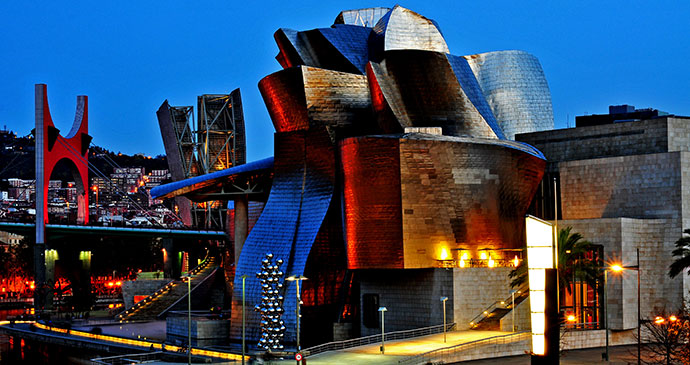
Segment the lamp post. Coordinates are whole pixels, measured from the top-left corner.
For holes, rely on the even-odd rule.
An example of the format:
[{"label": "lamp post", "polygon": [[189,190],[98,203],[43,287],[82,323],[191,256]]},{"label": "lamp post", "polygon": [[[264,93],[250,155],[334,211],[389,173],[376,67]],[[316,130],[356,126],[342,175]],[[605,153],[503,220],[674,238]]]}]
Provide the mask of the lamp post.
[{"label": "lamp post", "polygon": [[[636,258],[637,264],[633,266],[623,266],[619,264],[611,265],[610,270],[616,273],[621,272],[625,270],[635,270],[637,273],[637,317],[638,321],[637,332],[637,353],[638,365],[641,364],[641,302],[640,273],[639,248],[636,248]],[[607,334],[608,337],[608,331]]]},{"label": "lamp post", "polygon": [[608,363],[609,359],[609,332],[608,309],[607,286],[607,277],[608,269],[604,269],[604,300],[605,310],[604,323],[606,343],[605,342],[606,350],[605,355],[605,359]]},{"label": "lamp post", "polygon": [[382,342],[381,349],[381,354],[385,354],[385,313],[387,310],[387,308],[382,306],[383,307],[379,307],[378,311],[381,312],[381,338]]},{"label": "lamp post", "polygon": [[444,339],[444,343],[448,342],[447,341],[446,332],[446,302],[448,299],[448,297],[444,297],[446,296],[439,298],[443,305],[443,327]]},{"label": "lamp post", "polygon": [[513,332],[516,332],[515,313],[515,300],[514,295],[515,297],[516,290],[512,290],[510,291],[511,295],[511,306],[512,322],[512,326]]},{"label": "lamp post", "polygon": [[188,365],[191,365],[191,345],[192,347],[191,340],[191,278],[192,278],[190,273],[188,271],[186,278],[187,278],[188,288],[188,345],[187,349],[188,361]]},{"label": "lamp post", "polygon": [[242,365],[246,364],[245,363],[245,351],[246,347],[245,343],[246,335],[246,328],[245,305],[245,282],[248,275],[243,275],[241,276],[242,280]]},{"label": "lamp post", "polygon": [[[296,285],[296,307],[295,311],[296,315],[296,350],[298,353],[301,351],[300,340],[300,318],[301,316],[300,311],[300,307],[302,303],[301,300],[299,285],[300,281],[308,279],[303,276],[293,276],[286,278],[287,281],[295,281]],[[297,365],[299,365],[299,361],[297,361]]]}]

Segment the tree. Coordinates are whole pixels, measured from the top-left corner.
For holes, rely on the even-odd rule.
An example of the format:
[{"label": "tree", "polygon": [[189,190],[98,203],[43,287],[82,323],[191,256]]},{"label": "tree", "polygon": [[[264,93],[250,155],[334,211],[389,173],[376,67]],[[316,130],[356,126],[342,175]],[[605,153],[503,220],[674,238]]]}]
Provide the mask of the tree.
[{"label": "tree", "polygon": [[690,314],[687,307],[679,310],[674,313],[666,313],[666,311],[660,311],[660,315],[649,321],[644,321],[643,325],[642,338],[644,353],[641,359],[644,364],[681,364],[686,365],[690,364],[690,321]]},{"label": "tree", "polygon": [[669,277],[674,278],[681,273],[686,269],[690,268],[690,229],[686,229],[681,237],[675,243],[676,249],[672,251],[672,255],[678,258],[669,266]]},{"label": "tree", "polygon": [[[583,239],[583,236],[579,232],[572,233],[572,227],[568,227],[559,230],[558,237],[558,257],[559,289],[562,293],[565,289],[570,294],[573,280],[578,280],[587,282],[594,285],[600,276],[600,263],[593,259],[585,257],[585,253],[591,250],[592,244],[588,241]],[[509,276],[512,280],[511,287],[516,288],[526,283],[528,278],[527,271],[527,260],[525,259],[522,264],[510,272]]]}]

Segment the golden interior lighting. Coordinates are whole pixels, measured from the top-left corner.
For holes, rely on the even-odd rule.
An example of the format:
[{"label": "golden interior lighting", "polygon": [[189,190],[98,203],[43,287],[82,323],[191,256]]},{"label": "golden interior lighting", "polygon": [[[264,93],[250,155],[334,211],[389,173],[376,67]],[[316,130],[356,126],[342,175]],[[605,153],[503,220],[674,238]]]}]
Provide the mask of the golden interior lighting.
[{"label": "golden interior lighting", "polygon": [[665,321],[666,320],[662,317],[659,316],[655,317],[654,323],[657,324],[663,324]]},{"label": "golden interior lighting", "polygon": [[567,321],[570,322],[574,322],[576,321],[576,317],[572,314],[567,316]]},{"label": "golden interior lighting", "polygon": [[517,256],[517,254],[512,261],[514,267],[518,267],[520,262],[520,261]]},{"label": "golden interior lighting", "polygon": [[677,321],[677,317],[675,315],[671,315],[669,318],[670,321],[673,322]]},{"label": "golden interior lighting", "polygon": [[486,252],[482,251],[481,253],[480,251],[480,258],[481,260],[485,260],[487,259],[487,255]]}]

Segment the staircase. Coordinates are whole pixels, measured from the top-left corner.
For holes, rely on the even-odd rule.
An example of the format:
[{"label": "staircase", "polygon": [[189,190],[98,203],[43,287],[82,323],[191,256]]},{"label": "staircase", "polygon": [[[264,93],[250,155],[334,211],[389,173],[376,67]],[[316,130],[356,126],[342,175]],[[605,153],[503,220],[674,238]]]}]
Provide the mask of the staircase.
[{"label": "staircase", "polygon": [[[155,320],[164,315],[171,306],[188,295],[188,286],[186,280],[173,280],[157,291],[144,299],[138,302],[133,306],[117,316],[120,322],[143,321],[148,321]],[[218,266],[216,258],[210,257],[205,260],[197,267],[190,272],[191,278],[191,285],[192,291],[203,281],[214,273]]]},{"label": "staircase", "polygon": [[[474,318],[470,323],[470,328],[474,330],[500,330],[500,320],[506,315],[513,310],[513,297],[509,296],[507,299],[494,302],[480,314]],[[514,293],[514,305],[517,306],[529,296],[529,288],[527,285],[523,285]]]}]

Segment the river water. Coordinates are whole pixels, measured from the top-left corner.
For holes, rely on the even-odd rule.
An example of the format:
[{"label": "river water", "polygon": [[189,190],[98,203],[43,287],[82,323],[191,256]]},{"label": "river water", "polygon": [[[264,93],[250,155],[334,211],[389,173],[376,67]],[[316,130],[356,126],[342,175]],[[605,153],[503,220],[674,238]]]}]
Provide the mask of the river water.
[{"label": "river water", "polygon": [[[2,334],[0,334],[0,365],[26,365],[49,364],[91,364],[89,359],[108,355],[75,350],[58,346],[34,342]],[[26,309],[6,309],[0,311],[0,320],[5,320],[26,313]]]}]

